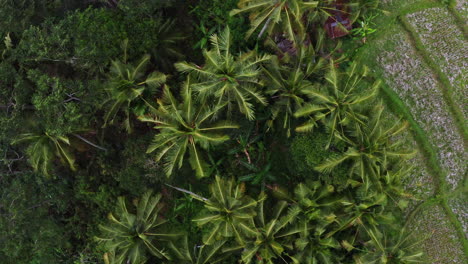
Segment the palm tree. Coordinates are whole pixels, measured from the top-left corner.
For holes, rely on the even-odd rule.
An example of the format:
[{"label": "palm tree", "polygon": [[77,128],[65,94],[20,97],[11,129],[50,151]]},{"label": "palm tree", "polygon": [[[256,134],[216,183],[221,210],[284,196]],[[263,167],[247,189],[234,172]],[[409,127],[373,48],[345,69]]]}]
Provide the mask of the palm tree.
[{"label": "palm tree", "polygon": [[203,55],[205,59],[205,65],[201,67],[192,63],[181,62],[174,65],[181,72],[185,72],[195,74],[198,78],[200,82],[192,85],[194,91],[198,93],[201,99],[214,98],[218,107],[227,102],[228,106],[228,110],[232,110],[232,104],[236,103],[240,112],[247,116],[249,120],[254,120],[254,106],[252,101],[254,100],[262,104],[266,104],[266,100],[257,89],[261,84],[259,78],[261,71],[260,65],[270,59],[270,55],[265,55],[258,57],[253,51],[237,56],[232,55],[230,49],[231,49],[232,37],[228,26],[219,36],[215,34],[211,38],[212,50],[203,50]]},{"label": "palm tree", "polygon": [[157,32],[156,41],[153,48],[151,52],[155,61],[156,65],[165,70],[171,70],[173,65],[173,61],[177,61],[184,58],[183,54],[179,48],[180,46],[180,42],[186,38],[180,31],[174,28],[175,20],[167,20],[160,26],[156,28]]},{"label": "palm tree", "polygon": [[152,107],[144,98],[155,93],[156,89],[166,82],[167,76],[160,72],[154,71],[146,75],[146,71],[150,56],[148,55],[143,56],[141,60],[134,65],[127,62],[126,51],[125,53],[123,62],[117,60],[113,61],[110,69],[111,73],[108,88],[110,98],[105,103],[111,102],[111,106],[104,118],[105,120],[105,126],[109,123],[113,122],[118,112],[122,110],[125,114],[124,127],[130,134],[132,130],[130,115],[131,111],[140,116],[144,111],[145,105]]},{"label": "palm tree", "polygon": [[185,236],[180,246],[179,245],[171,244],[173,251],[177,253],[176,255],[178,260],[173,263],[180,264],[204,264],[211,263],[209,264],[222,263],[226,259],[230,257],[232,250],[225,247],[228,243],[227,240],[220,240],[215,242],[211,245],[194,246],[192,250],[189,246],[187,237]]},{"label": "palm tree", "polygon": [[290,129],[293,115],[296,111],[309,105],[307,101],[307,95],[314,92],[315,88],[309,77],[321,69],[325,63],[323,57],[318,57],[313,46],[308,46],[303,46],[297,49],[297,55],[293,57],[291,63],[281,66],[278,60],[274,59],[264,70],[267,90],[264,92],[272,97],[271,115],[270,126],[276,120],[280,119],[282,123],[282,127],[286,132],[288,138],[291,133]]},{"label": "palm tree", "polygon": [[230,16],[246,12],[250,13],[251,28],[247,33],[247,39],[255,32],[259,30],[258,39],[266,32],[270,35],[275,31],[281,33],[285,32],[290,40],[294,40],[296,35],[302,35],[305,31],[305,27],[302,21],[303,16],[306,12],[315,10],[321,1],[293,0],[240,0],[238,4],[239,9],[235,9],[230,12]]},{"label": "palm tree", "polygon": [[332,185],[324,185],[318,181],[312,181],[305,184],[301,183],[297,185],[294,192],[295,194],[294,198],[301,209],[302,220],[300,222],[300,237],[295,242],[297,253],[294,257],[302,263],[340,263],[339,259],[332,251],[341,247],[338,241],[333,237],[328,237],[325,235],[336,227],[336,218],[350,202],[340,193],[336,193]]},{"label": "palm tree", "polygon": [[[294,246],[293,243],[294,239],[293,236],[300,233],[301,229],[297,226],[293,225],[301,211],[299,207],[294,205],[288,208],[288,203],[285,201],[279,201],[272,212],[272,217],[269,222],[264,210],[264,200],[263,198],[259,204],[256,224],[257,230],[255,239],[246,238],[247,243],[241,257],[243,262],[247,264],[251,263],[254,256],[264,262],[260,263],[274,263],[272,259],[282,259],[285,263],[289,263],[283,258],[286,254],[286,250],[293,250]],[[299,263],[290,256],[295,263]]]},{"label": "palm tree", "polygon": [[71,170],[76,170],[75,162],[75,158],[71,150],[71,146],[69,137],[65,135],[56,135],[45,132],[39,133],[27,133],[20,135],[19,139],[13,141],[12,144],[17,144],[23,142],[29,142],[30,144],[27,149],[27,153],[29,157],[29,161],[35,171],[39,171],[46,176],[50,176],[50,172],[53,161],[57,158],[59,158],[61,162],[69,166]]},{"label": "palm tree", "polygon": [[116,215],[110,213],[108,217],[111,222],[107,225],[103,225],[99,226],[102,232],[102,236],[95,239],[99,242],[103,244],[110,253],[106,256],[113,258],[111,263],[120,264],[125,264],[129,263],[134,264],[139,264],[146,263],[148,253],[160,259],[169,260],[173,259],[167,250],[170,246],[172,240],[182,235],[181,234],[173,233],[167,231],[167,221],[162,218],[159,213],[162,207],[160,203],[161,194],[153,195],[151,191],[147,191],[135,204],[135,210],[128,210],[124,196],[118,198]]},{"label": "palm tree", "polygon": [[299,238],[294,241],[294,245],[297,253],[293,257],[300,263],[308,264],[319,263],[340,263],[340,254],[336,254],[335,250],[341,248],[340,243],[333,237],[326,237],[326,229],[322,227],[318,227],[306,221],[301,221],[300,226],[301,230]]},{"label": "palm tree", "polygon": [[360,72],[356,63],[353,63],[349,69],[344,74],[340,74],[335,67],[333,59],[329,65],[329,70],[326,76],[326,85],[317,84],[314,89],[309,89],[305,91],[312,101],[312,103],[306,105],[295,112],[295,117],[311,117],[308,121],[297,127],[295,131],[302,132],[307,132],[312,130],[316,125],[317,120],[322,122],[330,129],[330,139],[327,145],[328,148],[335,133],[343,134],[346,127],[350,125],[364,125],[366,118],[361,112],[363,104],[371,99],[376,95],[378,86],[380,85],[380,81],[374,82],[372,86],[364,91],[359,91],[365,83],[361,80],[367,75],[367,68]]},{"label": "palm tree", "polygon": [[225,180],[216,175],[215,182],[209,186],[211,197],[203,201],[206,209],[200,216],[193,220],[200,227],[207,225],[209,226],[208,232],[204,235],[203,240],[204,244],[211,245],[217,240],[234,237],[240,245],[245,245],[244,237],[248,236],[253,237],[256,233],[254,223],[254,218],[256,214],[256,207],[259,201],[255,200],[244,194],[245,190],[245,184],[236,184],[234,179]]},{"label": "palm tree", "polygon": [[401,149],[402,141],[394,138],[405,130],[408,125],[408,122],[396,122],[391,128],[384,128],[381,122],[381,116],[384,108],[380,102],[372,111],[373,114],[367,124],[358,124],[351,132],[350,136],[339,134],[335,134],[338,139],[342,140],[348,144],[348,150],[336,158],[327,160],[326,162],[316,167],[317,171],[328,173],[342,163],[349,160],[351,161],[351,167],[349,171],[351,177],[358,176],[367,190],[371,184],[381,189],[380,181],[382,176],[388,169],[392,161],[411,158],[416,152]]},{"label": "palm tree", "polygon": [[206,163],[203,159],[199,150],[199,146],[207,150],[211,145],[222,143],[229,139],[227,135],[218,133],[222,130],[239,128],[238,126],[228,121],[219,121],[213,124],[211,121],[225,105],[219,105],[213,108],[208,107],[206,103],[197,103],[193,98],[191,79],[189,75],[181,90],[182,102],[178,103],[173,96],[168,86],[164,86],[164,96],[162,100],[158,100],[159,107],[154,112],[152,116],[143,116],[139,117],[140,121],[153,123],[159,131],[155,136],[153,141],[147,149],[147,154],[159,150],[155,160],[160,161],[164,156],[165,170],[168,177],[173,173],[175,167],[180,168],[183,163],[185,154],[189,149],[190,155],[190,163],[192,167],[196,172],[197,177],[204,177],[208,176],[206,172]]},{"label": "palm tree", "polygon": [[421,241],[422,240],[415,240],[414,233],[408,232],[405,227],[397,231],[397,235],[390,236],[385,232],[381,232],[375,225],[369,228],[365,228],[365,233],[371,239],[365,243],[364,253],[354,255],[354,258],[357,264],[365,264],[363,263],[375,264],[379,263],[386,264],[397,264],[424,263],[423,258],[422,260],[423,252],[418,247]]}]

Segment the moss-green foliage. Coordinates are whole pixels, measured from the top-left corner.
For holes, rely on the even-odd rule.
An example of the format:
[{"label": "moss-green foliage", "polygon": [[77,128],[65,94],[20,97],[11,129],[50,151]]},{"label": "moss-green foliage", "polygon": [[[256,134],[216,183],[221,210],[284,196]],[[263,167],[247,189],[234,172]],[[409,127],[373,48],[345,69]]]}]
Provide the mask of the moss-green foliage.
[{"label": "moss-green foliage", "polygon": [[9,32],[18,33],[25,29],[31,25],[40,23],[45,18],[51,16],[63,14],[67,10],[75,8],[82,7],[86,1],[62,0],[0,0],[0,35]]},{"label": "moss-green foliage", "polygon": [[61,62],[76,69],[83,70],[87,73],[98,71],[104,71],[110,60],[121,57],[123,40],[128,39],[129,43],[128,57],[138,57],[150,51],[158,37],[157,31],[163,22],[158,18],[144,17],[137,19],[115,10],[89,8],[82,11],[76,11],[61,20],[54,18],[49,19],[39,26],[34,26],[23,32],[16,56],[24,63],[43,62]]},{"label": "moss-green foliage", "polygon": [[206,48],[209,44],[209,39],[210,35],[218,31],[224,27],[229,25],[233,39],[232,51],[236,53],[240,50],[250,46],[254,42],[245,40],[245,33],[249,28],[249,22],[246,16],[230,16],[229,13],[232,9],[236,8],[238,0],[200,0],[198,1],[190,1],[194,3],[190,5],[191,10],[190,13],[195,17],[195,35],[198,42],[195,45],[196,48]]},{"label": "moss-green foliage", "polygon": [[[0,210],[2,216],[0,219],[0,255],[3,263],[58,263],[67,260],[69,253],[73,251],[73,246],[70,242],[70,236],[73,231],[67,228],[56,216],[65,210],[67,206],[66,202],[69,201],[64,195],[67,190],[66,184],[46,181],[43,181],[40,177],[37,181],[34,174],[26,172],[8,178],[2,177],[1,181],[2,187],[1,191],[2,203]],[[56,238],[61,236],[61,240]]]},{"label": "moss-green foliage", "polygon": [[87,83],[78,81],[62,79],[55,77],[51,77],[38,70],[29,70],[27,76],[29,81],[33,83],[35,87],[34,93],[31,96],[31,103],[34,107],[36,116],[41,120],[41,127],[53,134],[67,134],[75,130],[92,127],[94,113],[96,110],[94,106],[97,102],[93,100],[99,99],[99,90],[95,89],[92,83]]},{"label": "moss-green foliage", "polygon": [[328,159],[336,157],[344,150],[344,145],[341,141],[334,145],[332,144],[329,149],[326,149],[327,144],[329,139],[329,135],[322,131],[318,130],[305,135],[299,134],[292,139],[290,150],[290,156],[292,161],[290,164],[290,169],[294,175],[296,174],[306,179],[321,179],[329,183],[333,183],[337,184],[346,182],[347,166],[340,167],[337,171],[333,171],[330,175],[321,174],[314,169]]},{"label": "moss-green foliage", "polygon": [[147,0],[143,1],[139,0],[119,0],[118,8],[125,12],[127,14],[131,16],[146,16],[150,17],[158,14],[163,8],[167,8],[172,6],[176,0]]}]

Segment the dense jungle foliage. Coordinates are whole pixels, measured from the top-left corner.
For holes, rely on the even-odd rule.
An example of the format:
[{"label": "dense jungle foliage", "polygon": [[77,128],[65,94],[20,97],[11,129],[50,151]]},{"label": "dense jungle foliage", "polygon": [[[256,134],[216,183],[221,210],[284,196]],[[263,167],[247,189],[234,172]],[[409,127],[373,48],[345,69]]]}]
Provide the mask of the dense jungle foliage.
[{"label": "dense jungle foliage", "polygon": [[405,224],[403,211],[413,196],[402,188],[408,170],[404,161],[415,153],[401,144],[399,135],[407,127],[405,122],[388,123],[386,111],[378,97],[379,82],[365,65],[355,64],[350,54],[363,43],[351,35],[333,40],[324,32],[324,23],[339,8],[345,10],[352,22],[367,14],[379,14],[378,1],[284,0],[95,0],[81,1],[59,0],[0,0],[0,35],[4,41],[0,46],[0,165],[0,263],[74,263],[416,263],[422,255]]}]

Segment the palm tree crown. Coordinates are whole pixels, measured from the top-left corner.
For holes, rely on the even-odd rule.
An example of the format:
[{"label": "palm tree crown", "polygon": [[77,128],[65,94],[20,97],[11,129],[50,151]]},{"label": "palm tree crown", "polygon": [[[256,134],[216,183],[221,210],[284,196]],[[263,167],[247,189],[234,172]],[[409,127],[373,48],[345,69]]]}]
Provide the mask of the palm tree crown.
[{"label": "palm tree crown", "polygon": [[363,126],[366,116],[360,113],[364,103],[373,98],[376,94],[380,81],[375,81],[370,88],[365,90],[365,94],[359,90],[366,84],[361,80],[367,75],[367,68],[360,72],[355,62],[345,74],[340,74],[335,67],[334,61],[330,61],[329,70],[325,79],[326,85],[316,84],[316,89],[308,89],[306,93],[311,98],[312,103],[298,109],[294,115],[297,117],[312,116],[310,120],[297,127],[295,131],[304,132],[310,131],[316,125],[316,121],[322,121],[330,130],[330,142],[335,132],[343,134],[346,126],[359,124]]},{"label": "palm tree crown", "polygon": [[161,195],[159,194],[153,196],[151,191],[147,191],[135,205],[137,209],[131,211],[127,209],[126,201],[124,197],[119,197],[117,207],[116,215],[110,213],[108,217],[111,223],[107,225],[101,225],[102,237],[96,238],[98,242],[103,243],[110,252],[113,257],[113,263],[118,264],[136,263],[140,264],[146,262],[148,252],[160,259],[170,260],[172,258],[166,249],[170,248],[171,240],[180,236],[180,234],[168,232],[166,226],[167,220],[163,220],[159,214],[162,207],[160,203]]},{"label": "palm tree crown", "polygon": [[26,133],[21,135],[20,138],[12,142],[13,145],[22,142],[30,142],[27,152],[29,157],[29,161],[35,171],[39,171],[46,176],[50,176],[50,171],[53,161],[58,157],[62,163],[67,164],[72,170],[76,170],[75,163],[75,158],[71,151],[69,137],[65,135],[54,135],[47,132],[41,133]]},{"label": "palm tree crown", "polygon": [[410,158],[416,152],[402,149],[402,141],[393,139],[408,127],[408,122],[396,122],[391,128],[384,128],[381,122],[381,117],[384,107],[379,103],[372,111],[373,114],[367,124],[360,124],[352,128],[350,132],[350,136],[345,135],[335,134],[339,139],[345,141],[349,146],[347,151],[337,158],[328,160],[323,164],[316,167],[316,169],[322,172],[329,172],[340,164],[348,160],[352,161],[350,172],[351,177],[357,175],[363,182],[366,189],[372,184],[380,188],[381,184],[380,181],[382,177],[387,171],[392,160],[396,160],[404,158]]},{"label": "palm tree crown", "polygon": [[180,168],[182,166],[185,154],[188,148],[190,153],[190,163],[193,169],[196,171],[197,177],[207,177],[206,170],[207,165],[202,158],[198,146],[207,149],[210,145],[222,143],[230,138],[227,135],[219,133],[222,130],[238,128],[238,126],[228,121],[219,121],[213,124],[212,120],[225,105],[219,105],[215,107],[208,107],[206,103],[198,103],[194,100],[191,88],[190,75],[181,90],[182,102],[177,102],[167,85],[164,89],[164,97],[158,101],[159,108],[154,111],[154,115],[150,116],[143,116],[139,117],[140,121],[155,123],[154,128],[160,130],[147,150],[148,153],[158,150],[156,159],[159,160],[164,157],[166,174],[169,176],[173,173],[174,167]]},{"label": "palm tree crown", "polygon": [[[130,122],[130,111],[132,110],[137,114],[142,114],[145,104],[149,105],[144,97],[149,95],[153,95],[157,88],[158,88],[165,82],[167,77],[162,73],[154,71],[147,75],[145,73],[150,59],[150,55],[145,55],[138,63],[134,65],[127,62],[125,57],[123,62],[117,60],[113,61],[110,69],[111,73],[110,80],[108,87],[108,91],[110,96],[109,100],[112,104],[105,116],[105,123],[112,122],[119,110],[124,110],[126,117],[124,123],[124,127],[129,132],[133,131]],[[142,100],[139,103],[135,104],[136,99]]]},{"label": "palm tree crown", "polygon": [[216,176],[215,182],[210,185],[211,198],[204,201],[207,210],[194,220],[199,226],[210,225],[210,231],[204,236],[203,241],[205,244],[210,245],[215,241],[221,238],[226,238],[234,236],[240,245],[245,244],[243,237],[255,235],[254,219],[256,212],[257,201],[244,194],[246,185],[242,184],[237,185],[233,179],[227,180],[222,179],[218,176]]},{"label": "palm tree crown", "polygon": [[252,100],[258,101],[262,104],[266,104],[264,97],[256,89],[262,85],[259,78],[261,72],[260,65],[270,59],[270,55],[265,55],[258,57],[253,51],[237,56],[232,55],[230,49],[231,49],[232,37],[228,26],[219,36],[215,34],[211,37],[212,49],[203,51],[203,55],[205,59],[205,65],[201,67],[192,63],[182,62],[174,64],[178,71],[192,73],[196,75],[200,82],[192,85],[195,92],[199,94],[201,99],[206,99],[211,96],[216,101],[215,105],[219,106],[227,102],[230,111],[233,103],[237,104],[240,112],[246,115],[250,120],[254,120],[254,107]]},{"label": "palm tree crown", "polygon": [[313,84],[308,78],[322,68],[325,63],[324,58],[317,58],[314,46],[310,45],[298,48],[296,56],[294,56],[292,62],[284,66],[280,66],[279,61],[274,59],[271,64],[265,67],[266,87],[266,94],[270,95],[273,102],[271,106],[272,118],[271,122],[280,117],[282,122],[282,128],[285,129],[288,137],[290,136],[291,119],[297,110],[308,105],[307,99],[307,95],[313,92],[315,88]]},{"label": "palm tree crown", "polygon": [[320,1],[294,0],[240,0],[238,4],[239,8],[231,11],[230,15],[234,15],[245,12],[250,12],[251,28],[247,33],[247,37],[250,37],[256,31],[260,30],[258,37],[261,37],[265,31],[270,35],[276,30],[277,32],[281,33],[285,32],[290,40],[294,40],[296,33],[300,35],[304,34],[304,26],[301,20],[305,12],[316,9]]}]

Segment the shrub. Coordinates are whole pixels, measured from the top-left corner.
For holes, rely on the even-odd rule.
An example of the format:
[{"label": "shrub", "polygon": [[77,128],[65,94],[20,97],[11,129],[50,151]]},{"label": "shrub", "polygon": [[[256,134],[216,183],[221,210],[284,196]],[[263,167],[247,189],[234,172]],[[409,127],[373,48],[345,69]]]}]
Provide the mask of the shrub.
[{"label": "shrub", "polygon": [[155,48],[153,43],[158,43],[161,34],[159,28],[164,23],[159,19],[146,17],[135,19],[118,11],[100,8],[89,8],[85,10],[73,12],[62,20],[52,19],[47,20],[39,26],[33,26],[23,32],[16,54],[20,62],[30,64],[35,62],[64,63],[87,74],[99,72],[103,72],[112,59],[120,58],[123,52],[122,43],[127,38],[129,42],[127,54],[130,58],[140,57]]},{"label": "shrub", "polygon": [[199,42],[195,44],[195,48],[205,48],[209,43],[209,37],[214,33],[221,31],[220,25],[223,26],[228,26],[231,30],[231,34],[233,37],[232,51],[235,53],[252,45],[253,41],[247,42],[245,39],[245,33],[249,28],[249,20],[244,16],[230,16],[229,12],[237,6],[238,0],[198,0],[196,5],[191,6],[191,10],[190,12],[196,20],[196,38]]},{"label": "shrub", "polygon": [[329,139],[329,134],[319,130],[317,130],[312,133],[308,133],[305,135],[296,135],[292,140],[290,151],[290,155],[292,160],[290,169],[292,173],[308,179],[312,178],[313,180],[318,179],[324,180],[326,183],[340,184],[345,182],[347,178],[346,172],[347,174],[346,165],[339,168],[330,175],[321,174],[314,169],[314,168],[330,158],[336,157],[344,149],[344,145],[340,142],[335,145],[332,144],[329,149],[325,149]]},{"label": "shrub", "polygon": [[92,84],[79,81],[68,80],[56,77],[51,77],[38,70],[30,70],[27,74],[29,79],[35,86],[34,92],[30,96],[31,102],[35,109],[36,117],[41,120],[40,125],[51,134],[67,134],[73,131],[85,128],[89,128],[94,118],[95,109],[99,99],[99,93],[94,88]]}]

